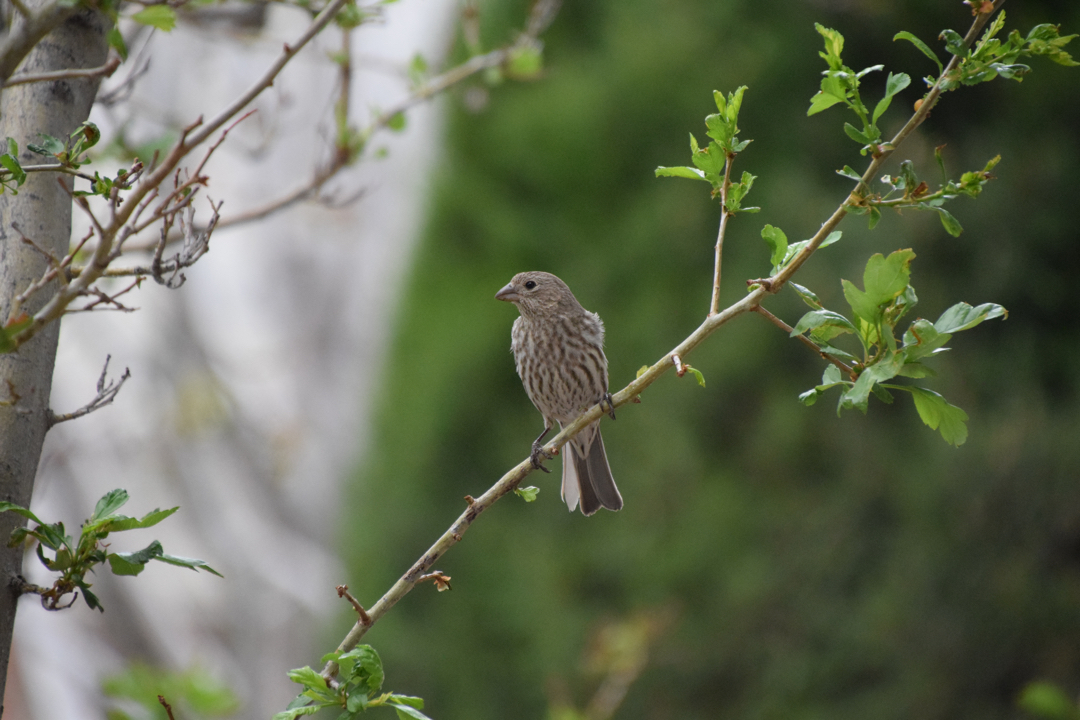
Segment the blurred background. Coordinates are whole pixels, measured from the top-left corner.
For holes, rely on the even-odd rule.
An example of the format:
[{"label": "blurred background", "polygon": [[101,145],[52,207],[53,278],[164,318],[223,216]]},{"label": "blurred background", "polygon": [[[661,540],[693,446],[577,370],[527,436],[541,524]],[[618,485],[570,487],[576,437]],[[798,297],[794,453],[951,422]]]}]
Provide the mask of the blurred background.
[{"label": "blurred background", "polygon": [[[60,717],[40,691],[48,657],[33,648],[64,646],[85,692],[63,717],[101,717],[101,679],[138,661],[178,671],[199,664],[238,693],[241,717],[264,717],[288,702],[287,668],[318,662],[354,621],[332,587],[344,579],[363,604],[372,604],[482,491],[525,456],[542,423],[514,373],[508,338],[515,311],[492,296],[517,271],[537,268],[558,274],[605,323],[612,389],[622,387],[699,325],[708,307],[718,209],[702,183],[653,177],[655,166],[689,164],[688,131],[702,138],[714,91],[748,86],[739,125],[752,143],[735,165],[758,176],[748,203],[763,209],[729,224],[721,304],[731,304],[769,267],[761,226],[780,226],[792,241],[810,237],[850,189],[834,170],[863,164],[838,108],[806,118],[823,66],[815,21],[843,32],[848,66],[881,65],[914,78],[881,122],[887,136],[900,127],[934,65],[895,33],[907,29],[936,49],[941,29],[967,30],[971,12],[959,2],[596,0],[565,3],[545,39],[545,71],[537,83],[489,85],[477,79],[410,124],[385,161],[346,181],[367,194],[345,211],[311,206],[235,239],[224,234],[178,294],[144,289],[142,313],[119,319],[110,342],[91,317],[65,320],[59,409],[84,403],[107,351],[136,375],[112,408],[52,432],[34,509],[75,519],[100,493],[120,484],[133,492],[132,514],[180,503],[176,535],[162,537],[167,552],[202,557],[227,575],[224,581],[160,567],[138,580],[98,578],[105,615],[74,608],[59,624],[30,602],[20,610],[18,652],[29,717]],[[706,378],[707,388],[670,373],[604,425],[605,445],[627,507],[590,518],[568,513],[558,498],[558,473],[528,478],[542,489],[535,504],[504,497],[436,567],[454,577],[452,593],[419,586],[366,636],[386,662],[388,690],[422,696],[432,718],[834,718],[1015,718],[1019,693],[1030,681],[1050,680],[1074,698],[1080,689],[1080,483],[1079,324],[1071,308],[1080,260],[1075,169],[1080,163],[1080,72],[1035,59],[1031,76],[950,92],[887,168],[909,158],[928,183],[939,181],[932,150],[941,144],[952,177],[1003,155],[984,196],[949,206],[966,231],[952,239],[934,215],[886,215],[872,233],[857,216],[844,220],[844,241],[817,254],[797,277],[831,309],[845,311],[839,277],[859,282],[868,256],[911,247],[919,316],[933,319],[956,301],[1002,303],[1011,315],[957,336],[927,385],[970,413],[970,439],[958,450],[922,424],[908,398],[838,417],[827,399],[807,409],[795,398],[821,378],[822,361],[757,316],[739,317],[687,358]],[[374,53],[465,59],[454,10],[402,0],[419,24]],[[1006,4],[1009,29],[1060,22],[1064,34],[1080,30],[1080,8],[1071,2]],[[482,36],[492,45],[508,41],[529,10],[524,0],[476,3]],[[269,168],[236,163],[234,185],[256,194]],[[765,305],[793,325],[807,308],[787,291]],[[139,363],[117,349],[118,339],[159,353]],[[290,97],[276,116],[303,115],[308,104]],[[877,99],[886,75],[867,77],[864,96]],[[329,92],[300,76],[290,92]]]}]

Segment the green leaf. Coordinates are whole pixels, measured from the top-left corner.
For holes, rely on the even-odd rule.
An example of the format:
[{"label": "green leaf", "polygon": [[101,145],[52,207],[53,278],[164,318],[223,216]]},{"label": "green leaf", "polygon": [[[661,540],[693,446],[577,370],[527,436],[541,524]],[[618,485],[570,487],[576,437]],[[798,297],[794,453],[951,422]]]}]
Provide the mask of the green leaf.
[{"label": "green leaf", "polygon": [[704,172],[698,169],[684,166],[682,167],[656,167],[655,174],[656,177],[677,177],[707,181]]},{"label": "green leaf", "polygon": [[906,88],[910,83],[910,76],[904,73],[894,75],[891,71],[887,77],[885,94],[875,107],[872,118],[872,123],[876,124],[881,115],[885,112],[891,103],[893,97],[899,92]]},{"label": "green leaf", "polygon": [[704,377],[700,370],[688,365],[684,365],[684,368],[692,374],[695,378],[700,386],[704,388],[706,385]]},{"label": "green leaf", "polygon": [[924,423],[932,429],[937,429],[945,441],[957,447],[965,442],[967,438],[967,430],[966,423],[969,417],[963,410],[950,404],[938,393],[917,387],[910,388],[918,412]]},{"label": "green leaf", "polygon": [[822,309],[809,312],[804,315],[790,333],[792,337],[802,334],[808,330],[812,331],[815,338],[820,337],[823,341],[827,341],[838,335],[848,333],[857,333],[856,328],[847,318],[840,314],[829,310]]},{"label": "green leaf", "polygon": [[877,305],[889,303],[903,293],[908,286],[910,278],[910,263],[915,257],[915,253],[910,250],[898,250],[884,258],[880,253],[872,256],[867,263],[864,273],[864,289],[870,301]]},{"label": "green leaf", "polygon": [[807,116],[811,116],[820,112],[842,101],[842,98],[819,91],[818,93],[813,96],[810,101],[810,106],[807,112]]},{"label": "green leaf", "polygon": [[963,230],[961,224],[947,211],[943,208],[939,207],[932,208],[938,212],[942,224],[945,229],[951,236],[956,237],[960,236]]},{"label": "green leaf", "polygon": [[934,324],[934,328],[941,333],[954,333],[969,329],[986,320],[1002,317],[1007,319],[1008,311],[1002,306],[991,303],[985,303],[973,308],[966,303],[962,302],[947,309]]},{"label": "green leaf", "polygon": [[786,256],[788,247],[788,241],[786,235],[782,230],[771,225],[767,224],[761,231],[761,236],[765,241],[769,247],[771,252],[770,261],[775,272],[779,270]]},{"label": "green leaf", "polygon": [[163,555],[163,548],[159,541],[155,540],[149,545],[140,551],[129,553],[110,553],[107,558],[114,575],[137,575],[143,571],[146,563]]},{"label": "green leaf", "polygon": [[856,128],[850,123],[844,123],[844,131],[850,138],[863,145],[868,145],[872,142],[870,136]]},{"label": "green leaf", "polygon": [[303,667],[290,670],[286,673],[290,680],[309,688],[320,690],[328,690],[325,678],[318,672],[308,666]]},{"label": "green leaf", "polygon": [[54,157],[66,150],[65,144],[57,138],[39,132],[38,136],[41,140],[40,144],[30,143],[27,144],[27,149],[38,154],[50,157]]},{"label": "green leaf", "polygon": [[128,56],[128,49],[119,28],[114,24],[107,34],[107,42],[109,46],[116,50],[122,60],[126,61]]},{"label": "green leaf", "polygon": [[913,322],[902,338],[904,342],[903,351],[905,357],[909,362],[933,354],[951,339],[951,334],[938,331],[935,326],[923,318]]},{"label": "green leaf", "polygon": [[323,706],[312,704],[289,709],[272,715],[272,720],[294,720],[298,717],[315,714],[321,710]]},{"label": "green leaf", "polygon": [[224,577],[223,575],[211,567],[203,560],[178,556],[163,553],[153,558],[153,559],[176,566],[188,568],[196,571],[203,570],[219,577]]},{"label": "green leaf", "polygon": [[168,32],[175,28],[176,22],[176,12],[171,6],[164,4],[157,4],[153,5],[149,5],[139,12],[131,16],[131,19],[141,24],[157,28],[163,31]]},{"label": "green leaf", "polygon": [[850,179],[857,181],[861,181],[861,175],[848,165],[845,165],[842,170],[836,170],[837,174]]},{"label": "green leaf", "polygon": [[92,515],[88,520],[88,524],[92,524],[113,514],[129,500],[129,495],[127,491],[123,489],[116,489],[107,493],[99,499]]},{"label": "green leaf", "polygon": [[387,127],[393,131],[400,131],[404,129],[406,125],[406,118],[404,112],[397,112],[387,120]]},{"label": "green leaf", "polygon": [[397,713],[397,717],[401,720],[431,720],[429,717],[416,708],[407,705],[391,702],[387,704],[394,707]]},{"label": "green leaf", "polygon": [[140,519],[122,516],[107,524],[107,531],[112,532],[117,532],[135,529],[140,529],[150,527],[159,523],[179,510],[179,506],[177,506],[166,510],[156,509]]},{"label": "green leaf", "polygon": [[0,513],[5,512],[13,512],[19,515],[35,522],[40,526],[46,525],[30,510],[14,503],[5,501],[0,503]]},{"label": "green leaf", "polygon": [[852,283],[845,279],[841,279],[844,296],[855,315],[869,323],[874,324],[880,321],[882,313],[877,303],[873,302],[866,293],[859,289]]},{"label": "green leaf", "polygon": [[893,36],[893,41],[900,40],[906,40],[910,42],[925,55],[933,61],[937,67],[939,76],[943,71],[943,65],[934,52],[922,41],[917,37],[911,33],[906,31],[902,31]]},{"label": "green leaf", "polygon": [[26,177],[26,173],[22,168],[17,158],[14,154],[5,154],[0,156],[0,163],[7,172],[10,173],[11,177],[15,182],[17,187],[25,183]]},{"label": "green leaf", "polygon": [[807,288],[796,283],[789,281],[788,285],[794,290],[807,305],[814,309],[822,309],[823,307],[818,297],[811,291]]},{"label": "green leaf", "polygon": [[514,492],[526,502],[530,503],[536,500],[540,488],[533,486],[523,488],[515,488]]}]

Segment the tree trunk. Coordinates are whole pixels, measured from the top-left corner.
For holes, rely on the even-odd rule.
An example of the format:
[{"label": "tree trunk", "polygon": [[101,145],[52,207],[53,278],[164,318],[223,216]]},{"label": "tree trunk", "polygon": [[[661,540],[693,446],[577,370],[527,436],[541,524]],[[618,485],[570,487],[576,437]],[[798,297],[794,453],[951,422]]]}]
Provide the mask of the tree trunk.
[{"label": "tree trunk", "polygon": [[[0,356],[0,468],[0,499],[28,506],[48,423],[49,399],[59,328],[55,322],[14,353]],[[16,197],[9,193],[0,196],[0,322],[7,322],[12,299],[46,271],[50,262],[23,237],[59,258],[66,254],[70,241],[72,204],[70,195],[60,184],[61,178],[70,190],[71,177],[47,172],[31,173]],[[26,143],[37,141],[40,132],[65,140],[87,117],[97,91],[98,80],[74,79],[19,85],[4,90],[0,102],[0,141],[12,136],[21,148],[20,162],[26,165],[48,162],[44,157],[26,152]],[[46,35],[28,54],[19,72],[40,72],[93,67],[105,64],[109,21],[98,11],[83,10],[73,15]],[[18,596],[11,585],[21,571],[22,548],[6,548],[6,540],[13,528],[24,520],[10,513],[0,515],[0,699],[4,691]],[[24,310],[32,315],[44,302],[50,293],[41,291]],[[10,32],[21,32],[18,20]]]}]

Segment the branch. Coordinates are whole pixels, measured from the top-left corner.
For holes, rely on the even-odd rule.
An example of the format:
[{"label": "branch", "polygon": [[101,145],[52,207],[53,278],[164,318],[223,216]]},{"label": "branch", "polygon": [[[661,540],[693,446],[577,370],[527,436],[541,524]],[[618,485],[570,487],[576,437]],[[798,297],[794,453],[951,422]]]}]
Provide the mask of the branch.
[{"label": "branch", "polygon": [[29,8],[23,3],[12,1],[23,21],[13,23],[10,31],[0,44],[0,83],[6,84],[8,80],[33,47],[37,45],[46,35],[77,12],[77,8],[74,4],[70,5],[54,0],[36,11]]},{"label": "branch", "polygon": [[[799,340],[816,354],[820,357],[836,366],[849,377],[854,381],[857,377],[853,368],[834,356],[821,350],[814,342],[804,335],[800,334],[794,336]],[[790,337],[794,329],[789,325],[758,304],[753,310],[787,333]]]},{"label": "branch", "polygon": [[[847,204],[855,194],[854,190],[826,221],[802,251],[772,277],[747,281],[750,286],[748,294],[722,311],[710,313],[696,330],[608,400],[594,406],[562,429],[542,450],[552,456],[571,439],[597,421],[611,409],[639,400],[639,395],[684,358],[721,327],[745,312],[761,312],[767,319],[772,314],[758,309],[761,302],[768,296],[778,291],[806,261],[847,214]],[[367,612],[369,623],[357,622],[337,647],[337,652],[344,653],[354,648],[372,626],[419,583],[430,569],[449,549],[462,540],[464,534],[480,515],[500,498],[514,490],[534,469],[531,459],[527,458],[506,473],[482,495],[469,503],[468,507],[442,535],[393,585]],[[954,56],[915,114],[893,140],[889,148],[876,155],[857,186],[856,191],[874,177],[883,161],[925,118],[939,95],[942,82],[960,61]],[[992,12],[978,15],[965,40],[969,45]],[[328,663],[323,670],[323,676],[329,679],[337,673],[336,664]],[[997,10],[1005,0],[996,0],[993,10]]]},{"label": "branch", "polygon": [[68,305],[77,297],[85,293],[94,282],[103,276],[113,258],[114,243],[134,214],[145,208],[145,202],[172,173],[186,156],[237,115],[264,90],[272,85],[274,80],[288,62],[327,25],[349,0],[332,0],[316,17],[310,26],[293,45],[286,44],[281,55],[249,90],[206,124],[200,119],[187,127],[159,165],[141,178],[137,185],[129,190],[127,198],[121,203],[117,196],[112,197],[110,222],[101,227],[91,213],[91,219],[95,222],[98,241],[91,260],[69,284],[61,288],[34,316],[29,326],[12,338],[16,348],[31,339],[47,324],[55,321],[64,314]]},{"label": "branch", "polygon": [[5,88],[23,84],[39,82],[47,82],[66,79],[83,78],[110,77],[121,64],[121,59],[114,54],[105,65],[96,68],[80,69],[75,69],[38,73],[26,73],[15,75],[2,83]]},{"label": "branch", "polygon": [[49,429],[59,423],[82,417],[111,404],[124,384],[131,376],[130,369],[126,368],[120,379],[106,382],[108,367],[112,355],[108,355],[97,384],[97,395],[88,403],[82,407],[70,413],[58,415],[50,411],[48,417],[47,422]]}]

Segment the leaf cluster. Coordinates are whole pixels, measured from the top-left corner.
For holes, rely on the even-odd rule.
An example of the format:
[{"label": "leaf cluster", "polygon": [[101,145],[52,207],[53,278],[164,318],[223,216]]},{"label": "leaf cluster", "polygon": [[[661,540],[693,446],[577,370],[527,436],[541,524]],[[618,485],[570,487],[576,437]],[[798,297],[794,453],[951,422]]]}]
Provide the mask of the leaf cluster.
[{"label": "leaf cluster", "polygon": [[292,681],[302,685],[304,689],[289,705],[287,709],[274,715],[272,720],[293,720],[299,717],[314,714],[325,708],[336,708],[340,710],[337,720],[350,720],[371,708],[382,707],[394,708],[399,720],[430,720],[422,711],[425,702],[420,698],[381,691],[385,677],[381,658],[371,645],[359,645],[346,652],[333,652],[323,657],[321,661],[335,663],[339,670],[336,682],[331,685],[323,675],[308,666],[289,671],[288,675]]},{"label": "leaf cluster", "polygon": [[[1074,66],[1079,65],[1063,47],[1078,35],[1059,36],[1059,26],[1047,24],[1036,25],[1024,37],[1016,30],[1011,31],[1004,40],[997,37],[1005,24],[1005,12],[1001,11],[985,31],[981,39],[972,47],[965,47],[961,34],[952,30],[943,30],[940,37],[945,43],[947,51],[960,59],[957,67],[944,78],[941,86],[942,90],[951,90],[963,85],[973,85],[993,80],[999,77],[1021,81],[1031,70],[1030,66],[1017,62],[1020,58],[1041,56],[1063,66]],[[940,61],[930,53],[933,58],[941,69]],[[921,49],[927,54],[924,44]]]},{"label": "leaf cluster", "polygon": [[702,149],[694,135],[690,133],[690,145],[694,167],[658,167],[655,171],[656,177],[679,177],[707,181],[712,187],[712,197],[723,197],[725,213],[732,214],[739,212],[757,212],[761,208],[751,207],[742,207],[741,203],[750,190],[756,177],[745,171],[738,182],[731,182],[728,176],[730,161],[752,141],[738,139],[738,116],[746,86],[742,86],[726,96],[718,91],[714,91],[714,99],[718,112],[705,117],[709,143]]},{"label": "leaf cluster", "polygon": [[0,512],[13,512],[37,523],[35,528],[18,527],[13,530],[8,545],[14,547],[32,538],[37,541],[36,553],[43,565],[51,571],[61,573],[51,588],[31,590],[41,595],[43,606],[53,610],[70,606],[77,598],[77,593],[67,605],[62,605],[63,597],[80,589],[89,608],[104,611],[100,601],[91,591],[87,576],[98,566],[107,563],[114,575],[139,575],[151,560],[196,570],[201,569],[221,577],[219,573],[201,560],[165,554],[160,542],[155,540],[141,550],[134,552],[111,552],[105,541],[111,533],[151,527],[175,513],[179,508],[157,509],[137,519],[116,512],[130,499],[127,490],[117,489],[107,493],[98,501],[91,517],[83,523],[78,539],[67,533],[62,522],[44,523],[31,510],[10,502],[0,502]]},{"label": "leaf cluster", "polygon": [[[893,252],[887,257],[875,253],[864,269],[862,290],[846,279],[842,281],[844,296],[851,308],[851,319],[840,313],[824,308],[813,293],[796,285],[791,285],[811,308],[791,331],[792,337],[805,333],[825,356],[851,364],[849,377],[845,378],[837,364],[830,365],[825,371],[821,384],[801,395],[801,401],[810,406],[824,393],[835,386],[842,389],[836,412],[853,408],[866,412],[870,393],[889,404],[893,399],[890,391],[908,392],[912,395],[920,417],[926,425],[939,431],[945,441],[957,446],[967,440],[966,413],[935,392],[921,387],[887,383],[897,377],[916,379],[931,377],[935,374],[923,361],[948,350],[946,345],[955,333],[973,328],[985,320],[1007,316],[1007,311],[999,305],[987,303],[974,307],[962,302],[949,307],[934,323],[920,318],[911,323],[899,340],[896,335],[900,320],[916,306],[917,299],[910,281],[910,264],[916,253],[906,249]],[[832,340],[848,333],[858,338],[862,347],[861,358],[836,347]]]},{"label": "leaf cluster", "polygon": [[818,92],[811,99],[807,115],[813,115],[837,104],[843,104],[858,116],[861,128],[846,122],[843,129],[849,137],[864,146],[860,152],[865,155],[868,149],[877,153],[882,134],[877,122],[891,104],[893,97],[910,84],[910,77],[905,73],[888,73],[884,95],[876,104],[872,112],[868,109],[861,96],[860,89],[862,78],[871,73],[885,69],[883,65],[874,65],[857,72],[844,64],[841,57],[844,41],[842,33],[815,23],[815,29],[824,37],[825,50],[818,53],[828,64]]}]

